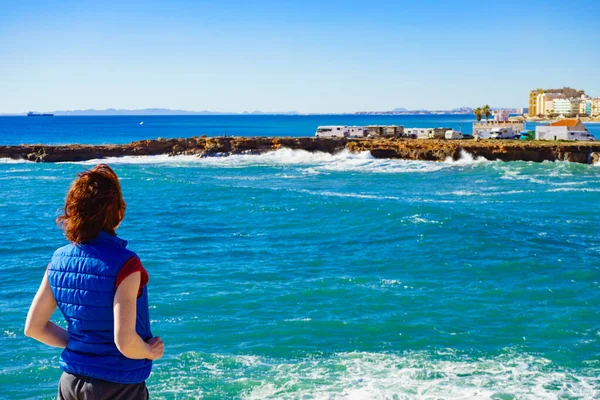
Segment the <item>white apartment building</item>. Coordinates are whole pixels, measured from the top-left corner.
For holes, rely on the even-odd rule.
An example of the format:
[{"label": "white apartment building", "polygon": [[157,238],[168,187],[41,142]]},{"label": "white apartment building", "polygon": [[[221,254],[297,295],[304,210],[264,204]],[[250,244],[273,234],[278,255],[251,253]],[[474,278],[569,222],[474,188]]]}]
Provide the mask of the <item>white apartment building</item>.
[{"label": "white apartment building", "polygon": [[588,115],[592,115],[592,109],[593,99],[584,99],[586,100],[582,100],[579,106],[579,112],[582,116],[584,114]]},{"label": "white apartment building", "polygon": [[494,122],[505,122],[509,120],[510,115],[510,111],[508,110],[497,110],[492,112]]},{"label": "white apartment building", "polygon": [[556,99],[553,101],[554,109],[554,113],[561,115],[578,114],[580,111],[580,105],[583,99]]},{"label": "white apartment building", "polygon": [[591,112],[592,110],[592,116],[596,116],[600,115],[600,97],[592,99]]},{"label": "white apartment building", "polygon": [[556,112],[554,104],[554,101],[558,99],[564,99],[562,94],[558,93],[542,93],[537,95],[536,100],[536,110],[539,115],[545,115],[552,111]]}]

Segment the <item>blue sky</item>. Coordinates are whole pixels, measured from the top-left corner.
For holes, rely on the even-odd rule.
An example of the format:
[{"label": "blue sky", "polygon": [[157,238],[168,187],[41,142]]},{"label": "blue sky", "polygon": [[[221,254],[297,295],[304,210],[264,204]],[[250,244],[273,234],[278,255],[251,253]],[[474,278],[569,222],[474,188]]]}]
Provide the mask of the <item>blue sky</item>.
[{"label": "blue sky", "polygon": [[160,107],[195,110],[248,111],[352,112],[362,110],[389,110],[397,107],[443,109],[489,103],[493,106],[526,106],[530,88],[571,86],[584,89],[591,95],[600,96],[600,49],[600,3],[594,0],[576,3],[550,0],[508,1],[499,2],[432,0],[410,1],[178,1],[10,1],[0,0],[0,113],[95,108],[137,108]]}]

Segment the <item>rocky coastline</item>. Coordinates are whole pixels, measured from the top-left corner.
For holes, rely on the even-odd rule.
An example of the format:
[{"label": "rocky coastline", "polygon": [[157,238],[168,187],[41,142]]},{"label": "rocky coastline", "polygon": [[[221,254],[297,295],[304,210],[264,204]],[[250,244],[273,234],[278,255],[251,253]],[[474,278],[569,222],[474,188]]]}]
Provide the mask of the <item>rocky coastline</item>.
[{"label": "rocky coastline", "polygon": [[477,141],[473,140],[426,140],[391,138],[371,139],[340,139],[305,137],[296,138],[284,137],[202,137],[144,140],[121,145],[34,145],[0,146],[0,158],[38,162],[71,162],[112,157],[162,155],[195,155],[200,157],[223,156],[239,154],[259,154],[284,148],[318,152],[334,153],[346,149],[352,152],[368,151],[376,158],[440,161],[460,159],[463,150],[475,157],[483,157],[489,160],[542,162],[547,161],[567,161],[579,163],[597,163],[600,159],[600,143],[592,142],[561,142],[498,140]]}]

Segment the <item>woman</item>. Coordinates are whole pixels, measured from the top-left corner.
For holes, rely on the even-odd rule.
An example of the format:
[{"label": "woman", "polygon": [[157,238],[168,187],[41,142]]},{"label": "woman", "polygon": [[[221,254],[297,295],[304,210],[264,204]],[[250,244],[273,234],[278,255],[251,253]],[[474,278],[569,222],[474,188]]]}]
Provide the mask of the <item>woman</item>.
[{"label": "woman", "polygon": [[[79,174],[69,189],[63,215],[56,219],[70,243],[55,251],[29,310],[25,328],[26,335],[50,346],[64,348],[59,363],[63,373],[59,382],[58,399],[148,399],[145,381],[151,373],[152,361],[162,357],[165,346],[159,337],[153,338],[150,329],[147,292],[148,275],[136,254],[126,248],[127,242],[117,237],[115,231],[124,217],[125,207],[118,178],[109,166],[101,164],[90,170]],[[68,331],[49,321],[57,305],[68,323]]]}]

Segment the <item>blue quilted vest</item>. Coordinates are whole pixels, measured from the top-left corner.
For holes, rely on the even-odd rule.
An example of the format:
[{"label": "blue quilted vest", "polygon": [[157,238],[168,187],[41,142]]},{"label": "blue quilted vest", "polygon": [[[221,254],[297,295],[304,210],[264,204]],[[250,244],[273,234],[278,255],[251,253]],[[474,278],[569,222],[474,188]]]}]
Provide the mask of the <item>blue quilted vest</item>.
[{"label": "blue quilted vest", "polygon": [[[136,256],[133,252],[126,249],[126,241],[102,231],[95,239],[80,245],[70,244],[56,250],[48,268],[48,279],[57,304],[68,323],[69,341],[60,358],[60,368],[67,372],[118,383],[139,383],[145,381],[151,373],[152,361],[130,359],[121,354],[114,343],[114,327],[113,304],[117,274],[129,258]],[[143,288],[142,294],[137,301],[137,313],[136,332],[145,340],[152,338],[148,308],[147,288]]]}]

